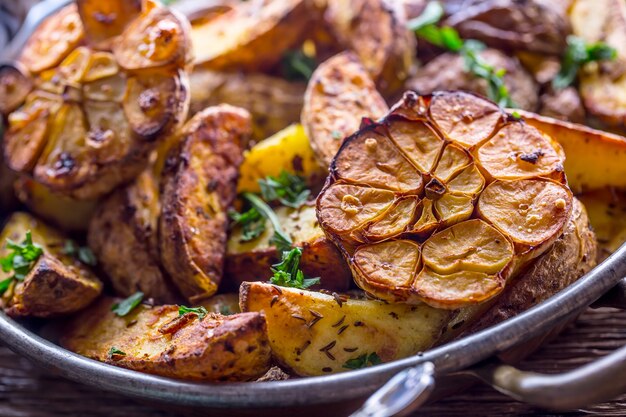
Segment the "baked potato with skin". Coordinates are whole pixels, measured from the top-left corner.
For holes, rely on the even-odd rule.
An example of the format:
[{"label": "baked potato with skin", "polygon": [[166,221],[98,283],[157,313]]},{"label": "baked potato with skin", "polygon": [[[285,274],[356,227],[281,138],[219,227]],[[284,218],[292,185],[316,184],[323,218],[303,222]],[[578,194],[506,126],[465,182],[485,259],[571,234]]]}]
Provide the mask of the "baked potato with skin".
[{"label": "baked potato with skin", "polygon": [[174,303],[180,300],[180,295],[170,278],[161,265],[158,247],[158,224],[161,210],[159,190],[159,181],[150,167],[144,171],[129,185],[117,190],[103,201],[98,207],[89,224],[87,236],[89,245],[98,259],[100,268],[107,274],[114,290],[119,296],[127,297],[138,291],[144,292],[146,298],[152,298],[158,303]]},{"label": "baked potato with skin", "polygon": [[[269,369],[271,357],[264,316],[259,313],[246,313],[227,316],[211,313],[202,318],[194,313],[179,314],[179,306],[167,305],[151,307],[143,304],[134,309],[126,316],[120,317],[111,311],[112,304],[120,300],[106,297],[74,318],[68,325],[60,341],[62,346],[86,357],[129,369],[168,377],[212,381],[244,381],[259,377]],[[124,353],[111,354],[112,347]]]},{"label": "baked potato with skin", "polygon": [[253,139],[259,141],[267,138],[290,125],[299,122],[306,85],[302,83],[288,81],[281,78],[259,73],[251,74],[245,74],[238,72],[229,73],[212,71],[204,68],[197,68],[190,74],[191,109],[191,115],[209,106],[221,104],[229,104],[244,108],[250,112],[253,125]]},{"label": "baked potato with skin", "polygon": [[[303,248],[300,267],[306,276],[313,277],[320,277],[319,288],[339,292],[348,290],[352,281],[352,275],[349,268],[338,251],[333,242],[327,239],[317,220],[314,205],[304,205],[297,209],[285,207],[279,207],[274,210],[279,220],[283,230],[291,239],[295,247]],[[274,233],[271,222],[267,221],[265,230],[258,238],[246,242],[241,240],[242,234],[241,228],[236,228],[231,231],[227,246],[225,265],[225,275],[228,285],[237,288],[243,281],[268,281],[272,275],[270,268],[281,260],[281,253],[269,242]]]},{"label": "baked potato with skin", "polygon": [[[8,104],[4,109],[9,122],[3,147],[5,160],[11,169],[30,176],[53,191],[81,199],[95,199],[137,176],[147,165],[150,153],[155,147],[155,140],[167,135],[186,118],[189,102],[187,76],[183,69],[189,64],[188,21],[156,3],[146,0],[140,14],[131,16],[114,12],[134,7],[119,0],[101,5],[85,0],[80,3],[84,23],[75,4],[71,5],[46,20],[34,34],[22,54],[21,63],[29,70],[18,75],[13,71],[0,71],[0,84],[12,87],[2,89]],[[97,46],[78,46],[83,40],[83,28],[97,39]],[[97,16],[110,18],[109,31],[104,33]],[[97,49],[103,42],[111,42],[113,52]],[[15,105],[24,101],[23,105],[14,110]]]},{"label": "baked potato with skin", "polygon": [[[474,75],[466,70],[463,57],[454,53],[445,53],[438,56],[416,71],[416,74],[407,81],[406,87],[421,94],[428,94],[440,90],[466,90],[487,97],[488,93],[487,81]],[[530,74],[523,68],[515,57],[508,56],[495,49],[487,49],[479,54],[483,60],[495,68],[506,70],[503,79],[515,107],[530,110],[535,110],[537,106],[539,89]]]},{"label": "baked potato with skin", "polygon": [[371,118],[375,119],[382,116],[388,111],[388,107],[383,98],[378,92],[375,85],[357,56],[351,52],[343,52],[322,63],[313,73],[306,90],[301,119],[307,136],[320,164],[325,167],[329,165],[341,145],[343,139],[356,131],[359,127],[363,118]]},{"label": "baked potato with skin", "polygon": [[264,312],[267,322],[269,341],[273,354],[279,364],[299,375],[305,376],[320,375],[347,371],[346,362],[362,355],[376,353],[383,363],[409,356],[430,348],[440,336],[453,312],[433,308],[426,305],[389,304],[376,300],[342,299],[316,292],[276,286],[259,282],[244,282],[240,290],[240,302],[242,311],[253,311]]},{"label": "baked potato with skin", "polygon": [[[33,243],[38,245],[43,249],[43,253],[35,262],[23,281],[13,280],[9,288],[1,297],[2,308],[11,316],[48,317],[66,315],[83,309],[98,297],[102,290],[102,283],[88,268],[72,256],[64,252],[64,247],[68,238],[28,214],[16,211],[8,220],[0,236],[0,259],[6,256],[12,251],[6,247],[7,239],[20,243],[28,231],[31,231]],[[13,276],[13,272],[4,272],[0,269],[0,280],[5,280]]]},{"label": "baked potato with skin", "polygon": [[227,105],[206,108],[188,121],[181,131],[179,144],[172,148],[166,160],[161,182],[161,215],[159,223],[159,247],[162,265],[182,294],[193,303],[213,295],[222,277],[229,219],[227,213],[235,198],[240,165],[243,159],[243,149],[251,134],[250,114],[245,110]]}]

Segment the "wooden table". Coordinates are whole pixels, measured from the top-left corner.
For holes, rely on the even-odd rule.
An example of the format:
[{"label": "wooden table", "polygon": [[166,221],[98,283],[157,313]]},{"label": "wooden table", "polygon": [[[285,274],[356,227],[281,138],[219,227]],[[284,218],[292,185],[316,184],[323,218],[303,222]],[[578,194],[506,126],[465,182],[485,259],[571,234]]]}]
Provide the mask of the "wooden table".
[{"label": "wooden table", "polygon": [[[132,400],[110,393],[98,391],[57,377],[41,371],[28,361],[0,346],[0,416],[9,417],[183,417],[139,404]],[[557,372],[576,367],[609,353],[626,343],[626,312],[604,309],[588,311],[559,337],[520,365],[524,369],[546,372]],[[418,414],[425,416],[502,416],[515,415],[552,416],[559,415],[513,401],[485,386],[477,386],[471,390],[426,407]],[[626,416],[626,395],[612,401],[567,414],[571,416],[590,414],[605,416]]]}]

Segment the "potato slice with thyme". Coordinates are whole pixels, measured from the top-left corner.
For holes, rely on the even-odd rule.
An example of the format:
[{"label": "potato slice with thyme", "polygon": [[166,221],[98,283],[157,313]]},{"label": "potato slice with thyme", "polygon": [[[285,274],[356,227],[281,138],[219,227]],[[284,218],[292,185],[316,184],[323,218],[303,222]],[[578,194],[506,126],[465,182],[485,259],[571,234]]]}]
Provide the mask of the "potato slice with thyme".
[{"label": "potato slice with thyme", "polygon": [[[17,212],[10,217],[1,234],[0,261],[3,267],[0,271],[0,286],[2,290],[1,303],[4,310],[11,316],[49,317],[71,314],[86,307],[99,296],[102,290],[102,283],[79,258],[91,262],[91,257],[78,256],[81,252],[71,253],[68,249],[69,240],[60,233],[26,213]],[[21,260],[16,262],[18,255]]]},{"label": "potato slice with thyme", "polygon": [[239,166],[243,159],[243,148],[251,133],[250,116],[245,110],[226,105],[208,108],[197,114],[183,127],[178,145],[171,149],[164,168],[161,187],[161,212],[159,245],[162,263],[183,295],[193,302],[209,297],[215,293],[222,276],[227,237],[228,221],[227,211],[235,199]]},{"label": "potato slice with thyme", "polygon": [[386,117],[361,129],[346,140],[331,164],[329,178],[317,201],[318,219],[327,236],[337,244],[352,269],[355,281],[362,289],[383,300],[413,304],[426,303],[436,308],[455,309],[484,303],[496,296],[523,267],[549,249],[562,232],[571,215],[573,196],[567,185],[563,171],[563,152],[558,143],[540,131],[505,113],[494,104],[470,93],[458,92],[439,92],[423,97],[409,91]]},{"label": "potato slice with thyme", "polygon": [[447,323],[454,313],[425,305],[389,304],[376,300],[350,298],[343,295],[331,295],[310,291],[284,287],[258,282],[244,282],[240,289],[240,303],[242,311],[263,312],[266,316],[269,340],[274,356],[281,365],[299,375],[308,376],[342,372],[373,364],[360,358],[365,355],[380,359],[373,363],[393,361],[430,348],[439,338]]}]

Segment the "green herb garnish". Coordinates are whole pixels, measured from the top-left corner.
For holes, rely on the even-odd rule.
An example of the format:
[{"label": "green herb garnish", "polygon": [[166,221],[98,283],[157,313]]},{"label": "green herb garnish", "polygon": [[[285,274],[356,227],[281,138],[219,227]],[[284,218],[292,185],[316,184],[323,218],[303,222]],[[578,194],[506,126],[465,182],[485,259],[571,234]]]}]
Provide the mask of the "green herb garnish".
[{"label": "green herb garnish", "polygon": [[270,243],[276,246],[279,251],[289,250],[292,245],[291,239],[283,231],[278,218],[272,209],[258,196],[249,192],[242,193],[242,198],[248,202],[252,207],[257,210],[260,215],[269,220],[272,225],[274,230],[274,234],[270,240]]},{"label": "green herb garnish", "polygon": [[197,315],[199,320],[202,320],[208,313],[208,312],[205,307],[201,306],[192,308],[181,305],[179,307],[179,316],[181,316],[188,313],[193,313]]},{"label": "green herb garnish", "polygon": [[23,281],[32,268],[34,264],[43,253],[43,249],[38,245],[33,243],[31,231],[27,231],[25,238],[20,244],[16,243],[9,239],[7,239],[6,247],[11,251],[8,255],[0,259],[0,265],[5,273],[14,272],[11,277],[0,282],[0,294],[5,292],[8,288],[12,280]]},{"label": "green herb garnish", "polygon": [[226,316],[234,314],[231,309],[228,305],[222,305],[219,310],[221,314]]},{"label": "green herb garnish", "polygon": [[308,81],[311,77],[316,67],[316,62],[314,58],[307,55],[301,50],[290,50],[285,52],[281,60],[282,71],[285,78],[291,81]]},{"label": "green herb garnish", "polygon": [[109,351],[108,353],[108,357],[111,358],[114,356],[126,356],[126,353],[114,346],[112,346]]},{"label": "green herb garnish", "polygon": [[140,304],[144,296],[144,292],[137,292],[132,295],[118,303],[115,303],[110,309],[117,315],[121,317],[125,316],[131,312],[135,308]]},{"label": "green herb garnish", "polygon": [[320,282],[320,278],[306,278],[300,268],[299,270],[299,265],[302,254],[302,250],[299,248],[294,248],[289,251],[284,251],[282,254],[282,261],[279,263],[272,266],[271,270],[274,275],[270,278],[270,282],[276,285],[301,289],[306,289]]},{"label": "green herb garnish", "polygon": [[562,89],[572,84],[576,78],[579,70],[584,64],[595,61],[612,60],[617,57],[617,53],[615,49],[602,42],[592,43],[586,43],[582,38],[571,35],[567,37],[567,46],[562,58],[560,71],[551,82],[554,89]]},{"label": "green herb garnish", "polygon": [[308,189],[303,177],[295,175],[283,170],[278,177],[268,176],[264,179],[258,181],[264,200],[268,202],[277,201],[288,207],[297,208],[306,202],[310,194],[310,190]]},{"label": "green herb garnish", "polygon": [[244,212],[240,213],[234,210],[229,210],[229,216],[233,221],[231,228],[240,225],[242,228],[242,233],[241,240],[245,242],[253,240],[259,237],[266,229],[266,220],[254,207]]},{"label": "green herb garnish", "polygon": [[366,353],[355,358],[349,360],[344,363],[343,368],[350,369],[359,369],[380,364],[382,362],[379,356],[375,353],[368,354]]},{"label": "green herb garnish", "polygon": [[83,263],[87,265],[94,266],[97,264],[97,259],[94,254],[89,247],[85,246],[80,246],[76,244],[73,240],[66,240],[62,252],[65,254],[73,257]]}]

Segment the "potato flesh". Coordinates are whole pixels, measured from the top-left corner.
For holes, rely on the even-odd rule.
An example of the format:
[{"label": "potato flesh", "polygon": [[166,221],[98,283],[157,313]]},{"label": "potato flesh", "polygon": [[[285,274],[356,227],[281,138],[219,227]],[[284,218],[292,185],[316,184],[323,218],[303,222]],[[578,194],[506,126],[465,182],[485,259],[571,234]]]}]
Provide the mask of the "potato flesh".
[{"label": "potato flesh", "polygon": [[21,69],[19,65],[13,65],[5,64],[0,67],[0,113],[7,114],[13,111],[21,105],[25,101],[26,97],[32,88],[32,82],[28,77],[24,69]]},{"label": "potato flesh", "polygon": [[559,145],[536,129],[507,115],[491,102],[467,93],[444,92],[422,97],[409,92],[387,117],[364,128],[346,140],[331,166],[331,176],[317,201],[318,218],[327,235],[338,244],[351,267],[357,284],[366,291],[384,300],[414,304],[425,302],[435,307],[453,309],[483,302],[497,295],[526,262],[543,253],[556,240],[570,216],[573,197],[565,182],[562,165],[563,155]]}]

